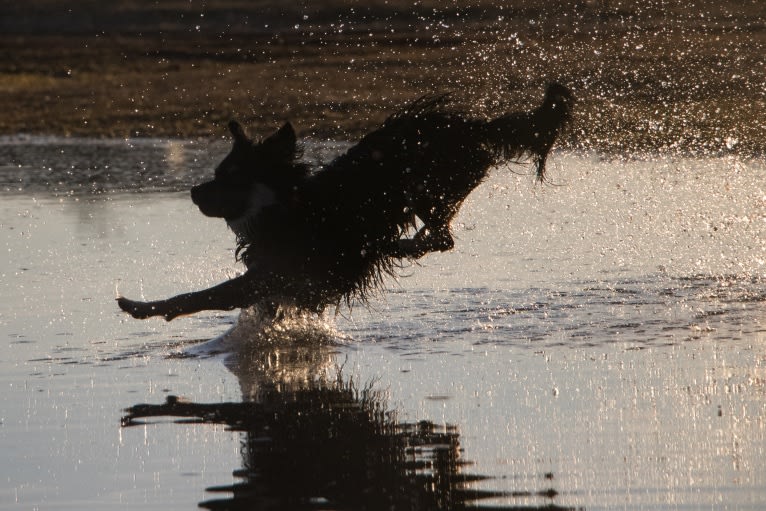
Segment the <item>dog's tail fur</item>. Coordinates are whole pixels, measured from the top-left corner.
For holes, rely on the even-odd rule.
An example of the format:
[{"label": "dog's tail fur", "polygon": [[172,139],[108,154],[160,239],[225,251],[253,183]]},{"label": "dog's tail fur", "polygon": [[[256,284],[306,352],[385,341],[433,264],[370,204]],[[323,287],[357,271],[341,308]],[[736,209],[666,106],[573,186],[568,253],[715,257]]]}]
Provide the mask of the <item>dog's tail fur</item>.
[{"label": "dog's tail fur", "polygon": [[537,179],[541,182],[546,181],[545,168],[546,158],[553,144],[570,119],[573,97],[569,88],[554,82],[548,85],[542,105],[533,111],[511,113],[492,120],[485,125],[487,142],[497,159],[503,161],[518,161],[530,157],[535,164]]}]

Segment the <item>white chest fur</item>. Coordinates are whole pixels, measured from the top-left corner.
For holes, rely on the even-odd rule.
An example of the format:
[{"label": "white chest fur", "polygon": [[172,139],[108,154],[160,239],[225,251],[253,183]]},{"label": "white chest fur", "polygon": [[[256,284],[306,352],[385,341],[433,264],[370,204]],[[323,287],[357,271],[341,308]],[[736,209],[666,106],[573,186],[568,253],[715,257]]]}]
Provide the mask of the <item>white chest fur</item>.
[{"label": "white chest fur", "polygon": [[244,214],[237,218],[228,220],[228,225],[237,236],[247,238],[247,234],[248,224],[257,218],[265,208],[278,203],[275,191],[267,185],[257,183],[252,186],[251,193],[248,202],[248,206]]}]

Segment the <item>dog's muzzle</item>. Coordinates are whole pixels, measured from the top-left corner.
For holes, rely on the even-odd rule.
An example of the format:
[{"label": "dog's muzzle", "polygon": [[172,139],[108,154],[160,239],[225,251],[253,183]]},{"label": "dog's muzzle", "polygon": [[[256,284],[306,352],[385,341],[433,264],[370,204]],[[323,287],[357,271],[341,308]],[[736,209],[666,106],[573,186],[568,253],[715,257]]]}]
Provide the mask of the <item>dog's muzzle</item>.
[{"label": "dog's muzzle", "polygon": [[191,197],[193,202],[200,210],[203,214],[210,217],[225,218],[233,215],[235,207],[233,199],[229,194],[222,190],[219,184],[214,181],[210,181],[192,187],[191,192]]}]

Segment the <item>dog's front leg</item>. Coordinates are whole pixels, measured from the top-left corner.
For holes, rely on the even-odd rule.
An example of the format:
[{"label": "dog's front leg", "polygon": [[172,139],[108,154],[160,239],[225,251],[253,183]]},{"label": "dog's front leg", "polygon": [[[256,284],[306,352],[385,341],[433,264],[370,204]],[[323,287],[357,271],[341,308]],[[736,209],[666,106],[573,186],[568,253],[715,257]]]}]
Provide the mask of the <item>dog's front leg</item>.
[{"label": "dog's front leg", "polygon": [[254,272],[247,272],[242,275],[205,290],[187,293],[175,296],[165,300],[147,302],[131,300],[120,296],[117,301],[120,308],[138,319],[144,319],[155,316],[161,316],[168,321],[180,316],[207,310],[229,310],[246,307],[256,302],[261,296]]}]

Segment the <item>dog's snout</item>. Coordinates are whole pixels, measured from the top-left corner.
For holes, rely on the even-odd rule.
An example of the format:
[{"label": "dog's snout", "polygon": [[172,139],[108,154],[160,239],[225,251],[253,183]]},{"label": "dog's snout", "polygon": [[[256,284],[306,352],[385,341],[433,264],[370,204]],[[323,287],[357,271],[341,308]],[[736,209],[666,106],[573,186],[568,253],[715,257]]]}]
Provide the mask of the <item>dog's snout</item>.
[{"label": "dog's snout", "polygon": [[196,185],[191,188],[191,198],[194,203],[197,204],[199,199],[199,185]]},{"label": "dog's snout", "polygon": [[202,184],[191,187],[191,198],[194,204],[199,205],[203,201],[205,184]]},{"label": "dog's snout", "polygon": [[191,190],[191,199],[204,215],[211,217],[221,217],[225,218],[234,207],[238,207],[239,202],[232,199],[232,193],[226,193],[226,189],[221,187],[215,180],[193,186]]}]

